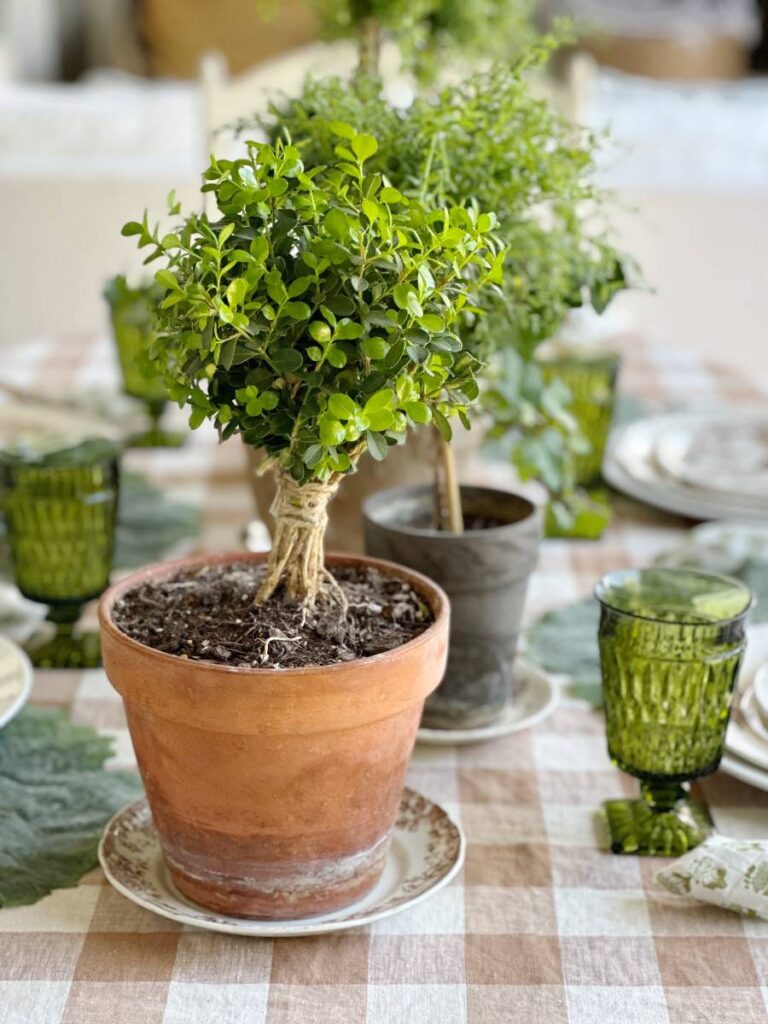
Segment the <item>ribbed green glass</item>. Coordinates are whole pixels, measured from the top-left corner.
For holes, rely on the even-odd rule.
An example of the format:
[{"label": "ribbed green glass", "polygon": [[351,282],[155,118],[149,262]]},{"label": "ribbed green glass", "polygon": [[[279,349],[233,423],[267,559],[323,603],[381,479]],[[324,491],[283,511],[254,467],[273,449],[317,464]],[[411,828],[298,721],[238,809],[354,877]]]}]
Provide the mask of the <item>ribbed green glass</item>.
[{"label": "ribbed green glass", "polygon": [[149,429],[131,438],[129,444],[139,447],[176,447],[184,442],[184,434],[162,430],[160,422],[167,403],[167,395],[163,381],[150,364],[147,353],[153,337],[153,310],[164,294],[163,288],[153,283],[147,283],[134,288],[130,287],[121,275],[109,282],[104,294],[109,304],[113,334],[122,374],[125,393],[144,402],[151,422]]},{"label": "ribbed green glass", "polygon": [[604,454],[613,418],[620,358],[617,353],[602,352],[594,355],[576,353],[542,359],[541,366],[545,381],[560,380],[567,386],[572,396],[569,409],[577,423],[580,432],[589,444],[589,451],[574,456],[575,483],[580,486],[586,486],[596,483],[600,478]]},{"label": "ribbed green glass", "polygon": [[101,663],[97,634],[74,634],[74,627],[86,602],[100,595],[108,584],[114,546],[118,493],[119,469],[117,445],[102,441],[85,441],[74,447],[42,455],[29,452],[3,456],[0,460],[3,512],[7,527],[16,582],[25,598],[49,605],[48,620],[56,625],[54,637],[34,636],[27,647],[34,664],[45,667],[87,667]]},{"label": "ribbed green glass", "polygon": [[600,582],[596,592],[601,604],[599,639],[609,755],[619,768],[641,780],[641,801],[609,801],[606,805],[614,852],[677,854],[697,844],[712,826],[705,808],[689,799],[681,784],[716,770],[722,755],[733,690],[745,645],[745,618],[752,596],[740,582],[724,577],[681,569],[653,569],[612,573]]}]

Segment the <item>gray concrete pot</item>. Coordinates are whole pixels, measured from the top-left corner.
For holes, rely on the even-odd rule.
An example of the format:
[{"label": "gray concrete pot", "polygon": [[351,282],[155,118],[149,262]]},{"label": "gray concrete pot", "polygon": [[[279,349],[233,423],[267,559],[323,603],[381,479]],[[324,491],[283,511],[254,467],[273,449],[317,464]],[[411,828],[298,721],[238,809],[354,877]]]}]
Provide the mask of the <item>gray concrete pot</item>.
[{"label": "gray concrete pot", "polygon": [[441,685],[427,700],[422,723],[430,728],[461,729],[481,726],[497,720],[511,695],[512,674],[529,578],[537,562],[543,515],[526,497],[482,487],[461,487],[462,503],[466,523],[478,517],[501,523],[493,527],[467,530],[461,536],[433,529],[433,492],[430,486],[393,488],[369,497],[363,504],[365,552],[416,569],[437,581],[448,593],[452,608],[448,665]]}]

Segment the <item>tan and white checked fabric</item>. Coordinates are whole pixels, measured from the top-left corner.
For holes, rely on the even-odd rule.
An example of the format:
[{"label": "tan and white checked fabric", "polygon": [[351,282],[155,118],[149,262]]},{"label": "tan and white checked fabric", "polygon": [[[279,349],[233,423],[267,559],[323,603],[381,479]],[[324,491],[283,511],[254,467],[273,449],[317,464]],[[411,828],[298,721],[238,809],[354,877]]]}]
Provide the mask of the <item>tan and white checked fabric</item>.
[{"label": "tan and white checked fabric", "polygon": [[[183,929],[136,907],[111,889],[96,869],[74,889],[57,891],[34,906],[0,911],[0,1024],[412,1024],[760,1024],[768,1020],[768,925],[671,896],[652,883],[660,862],[610,855],[599,850],[594,813],[602,799],[633,791],[635,783],[612,768],[606,757],[601,715],[573,701],[531,731],[472,748],[416,748],[409,783],[446,806],[462,823],[469,841],[466,868],[453,884],[413,910],[348,934],[270,942]],[[621,501],[617,522],[602,543],[548,541],[531,590],[530,615],[586,594],[601,573],[616,566],[645,563],[675,538],[685,523]],[[131,452],[127,460],[169,489],[203,504],[205,547],[236,547],[242,524],[253,514],[238,443],[217,447],[211,434],[199,432],[182,452]],[[759,401],[761,393],[734,374],[704,366],[692,355],[628,342],[623,389],[667,402],[713,403]],[[27,345],[6,371],[6,380],[21,388],[65,394],[76,388],[115,385],[109,341],[63,337]],[[59,706],[117,738],[116,764],[131,764],[132,755],[120,705],[101,672],[38,672],[32,697],[37,704]],[[723,832],[753,837],[768,835],[768,796],[718,773],[702,784]]]}]

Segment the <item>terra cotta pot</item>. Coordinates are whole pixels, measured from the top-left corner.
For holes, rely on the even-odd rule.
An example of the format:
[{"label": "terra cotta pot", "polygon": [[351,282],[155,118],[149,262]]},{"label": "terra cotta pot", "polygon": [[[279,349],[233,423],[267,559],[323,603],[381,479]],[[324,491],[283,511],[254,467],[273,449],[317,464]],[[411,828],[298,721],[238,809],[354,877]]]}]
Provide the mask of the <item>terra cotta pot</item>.
[{"label": "terra cotta pot", "polygon": [[442,729],[467,729],[489,724],[500,717],[512,693],[512,670],[517,648],[529,578],[537,562],[542,524],[541,511],[523,496],[489,488],[461,486],[461,500],[466,523],[478,517],[495,524],[489,528],[467,529],[462,535],[436,530],[432,525],[434,502],[432,487],[396,488],[373,496],[364,503],[365,544],[368,554],[391,559],[424,573],[438,582],[448,594],[452,605],[449,656],[444,680],[426,702],[423,721],[426,727]]},{"label": "terra cotta pot", "polygon": [[434,622],[420,635],[390,652],[330,666],[289,669],[251,669],[191,660],[153,650],[122,633],[111,618],[114,602],[132,588],[194,566],[238,560],[260,562],[265,554],[241,553],[190,558],[151,566],[121,580],[103,596],[100,606],[104,666],[111,683],[123,698],[131,737],[168,868],[179,891],[204,906],[228,914],[265,918],[293,918],[334,910],[357,900],[373,887],[382,870],[424,701],[441,679],[446,659],[449,611],[446,595],[426,577],[402,567],[358,556],[329,556],[328,564],[374,566],[413,585],[433,612]]}]

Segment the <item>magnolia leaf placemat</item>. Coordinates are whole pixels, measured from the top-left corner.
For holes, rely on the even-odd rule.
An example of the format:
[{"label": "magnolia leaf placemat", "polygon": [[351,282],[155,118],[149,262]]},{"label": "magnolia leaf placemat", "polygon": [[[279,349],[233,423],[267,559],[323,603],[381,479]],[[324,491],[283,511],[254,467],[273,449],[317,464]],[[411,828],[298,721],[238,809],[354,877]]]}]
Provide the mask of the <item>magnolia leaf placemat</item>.
[{"label": "magnolia leaf placemat", "polygon": [[103,765],[112,752],[112,742],[88,726],[73,724],[63,710],[28,707],[0,732],[0,908],[32,904],[55,889],[76,885],[80,878],[97,864],[97,847],[105,823],[120,808],[143,791],[137,774],[104,770]]},{"label": "magnolia leaf placemat", "polygon": [[184,542],[192,540],[199,536],[201,524],[200,510],[196,507],[171,498],[140,474],[123,472],[121,480],[121,490],[114,562],[115,568],[133,569],[162,559]]},{"label": "magnolia leaf placemat", "polygon": [[526,632],[526,658],[548,672],[567,675],[571,677],[567,692],[596,706],[602,703],[602,690],[597,635],[599,616],[599,607],[596,599],[590,598],[545,613]]}]

